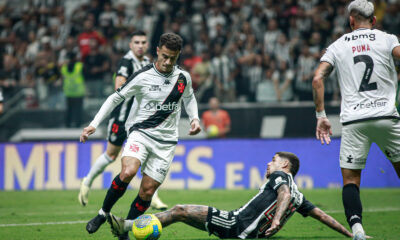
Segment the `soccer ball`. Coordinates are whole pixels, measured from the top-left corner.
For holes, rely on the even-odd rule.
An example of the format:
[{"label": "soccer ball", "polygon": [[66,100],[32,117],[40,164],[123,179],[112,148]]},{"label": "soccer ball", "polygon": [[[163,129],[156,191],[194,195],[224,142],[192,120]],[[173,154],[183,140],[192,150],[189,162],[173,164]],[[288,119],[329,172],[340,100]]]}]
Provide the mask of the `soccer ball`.
[{"label": "soccer ball", "polygon": [[134,225],[133,223],[132,230],[134,235],[137,240],[155,240],[159,239],[160,236],[162,231],[162,227],[161,223],[157,217],[155,215],[151,214],[146,214],[140,216],[134,220]]},{"label": "soccer ball", "polygon": [[217,137],[219,133],[219,130],[217,126],[215,125],[210,125],[207,129],[207,133],[208,137],[213,138],[213,137]]}]

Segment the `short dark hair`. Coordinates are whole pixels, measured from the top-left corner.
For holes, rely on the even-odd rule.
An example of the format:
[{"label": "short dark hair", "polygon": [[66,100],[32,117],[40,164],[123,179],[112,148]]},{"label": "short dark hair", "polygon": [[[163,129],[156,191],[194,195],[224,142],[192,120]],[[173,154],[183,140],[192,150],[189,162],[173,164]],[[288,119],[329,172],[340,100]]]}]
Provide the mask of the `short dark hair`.
[{"label": "short dark hair", "polygon": [[296,175],[299,169],[300,164],[299,159],[294,153],[288,152],[278,152],[276,153],[279,157],[284,158],[286,158],[290,163],[290,171],[293,177]]},{"label": "short dark hair", "polygon": [[161,35],[160,40],[158,46],[160,48],[163,46],[167,46],[165,47],[173,51],[180,51],[182,48],[183,39],[178,35],[174,33],[165,33]]},{"label": "short dark hair", "polygon": [[144,31],[140,30],[138,30],[134,31],[131,35],[132,37],[137,36],[146,36],[146,33]]}]

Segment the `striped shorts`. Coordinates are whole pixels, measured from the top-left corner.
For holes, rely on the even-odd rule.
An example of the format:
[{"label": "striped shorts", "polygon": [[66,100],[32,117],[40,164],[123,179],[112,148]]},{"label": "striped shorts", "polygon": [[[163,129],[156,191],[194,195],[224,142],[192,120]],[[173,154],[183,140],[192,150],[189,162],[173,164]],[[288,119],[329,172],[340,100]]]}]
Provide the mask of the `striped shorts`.
[{"label": "striped shorts", "polygon": [[238,238],[238,221],[237,216],[234,215],[232,211],[226,211],[220,210],[209,206],[208,210],[207,221],[205,225],[207,230],[210,236],[212,234],[222,239],[229,238]]}]

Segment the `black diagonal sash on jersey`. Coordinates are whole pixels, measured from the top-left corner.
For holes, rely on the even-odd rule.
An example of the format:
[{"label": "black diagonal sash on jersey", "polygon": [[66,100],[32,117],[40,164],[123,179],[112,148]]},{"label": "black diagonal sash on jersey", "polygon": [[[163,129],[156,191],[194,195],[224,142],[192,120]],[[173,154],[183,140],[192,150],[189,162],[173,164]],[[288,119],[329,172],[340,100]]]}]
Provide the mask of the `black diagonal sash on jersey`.
[{"label": "black diagonal sash on jersey", "polygon": [[[139,123],[134,124],[129,130],[129,134],[130,133],[135,130],[142,129],[152,128],[156,127],[169,117],[169,115],[175,110],[173,109],[171,110],[158,110],[151,116],[147,119]],[[179,101],[182,95],[187,84],[187,81],[185,76],[181,73],[180,73],[177,81],[171,92],[162,104],[162,105],[167,104],[173,103],[178,104]]]}]

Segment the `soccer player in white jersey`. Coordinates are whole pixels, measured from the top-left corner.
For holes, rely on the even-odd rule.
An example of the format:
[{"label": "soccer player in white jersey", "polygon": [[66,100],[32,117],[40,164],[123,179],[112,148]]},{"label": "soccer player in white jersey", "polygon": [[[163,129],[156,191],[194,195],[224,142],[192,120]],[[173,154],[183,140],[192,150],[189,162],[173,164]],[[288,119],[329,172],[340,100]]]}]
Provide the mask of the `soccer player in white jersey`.
[{"label": "soccer player in white jersey", "polygon": [[[231,211],[224,211],[212,207],[200,205],[178,205],[167,211],[154,214],[160,221],[164,228],[176,222],[182,222],[223,239],[228,238],[236,239],[263,238],[270,237],[278,232],[295,212],[299,213],[304,217],[310,216],[314,218],[347,237],[353,236],[345,227],[330,216],[307,200],[304,196],[298,189],[294,181],[294,177],[298,171],[300,165],[298,157],[294,154],[289,152],[277,152],[267,166],[266,176],[267,180],[260,188],[259,192],[247,203],[238,209]],[[125,220],[110,214],[107,221],[111,224],[112,231],[117,237],[127,231],[132,230],[134,220]]]},{"label": "soccer player in white jersey", "polygon": [[333,68],[336,68],[342,97],[340,119],[343,126],[340,151],[340,163],[343,179],[343,187],[342,196],[347,220],[353,231],[354,239],[366,239],[362,223],[362,206],[359,192],[361,172],[365,166],[368,153],[372,142],[376,143],[391,162],[398,176],[400,177],[400,126],[399,115],[396,109],[395,102],[397,83],[397,76],[393,58],[400,58],[400,46],[397,38],[393,35],[372,28],[376,20],[374,16],[374,5],[366,0],[354,0],[348,6],[350,25],[353,31],[344,35],[328,47],[315,73],[313,81],[313,90],[317,121],[316,136],[322,143],[330,144],[331,125],[324,111],[324,81],[329,75]]},{"label": "soccer player in white jersey", "polygon": [[[82,180],[78,197],[79,202],[83,206],[87,206],[90,187],[97,176],[104,172],[105,168],[115,160],[120,152],[123,144],[127,137],[127,133],[125,128],[125,124],[130,110],[133,103],[134,97],[125,100],[116,107],[111,114],[108,126],[108,140],[106,150],[103,154],[98,157],[88,173]],[[145,55],[148,48],[148,40],[145,32],[141,31],[136,31],[132,33],[131,41],[129,45],[130,49],[121,60],[118,67],[115,80],[115,88],[116,90],[124,84],[130,75],[139,70],[150,63],[150,59]],[[152,198],[151,207],[160,210],[166,209],[167,205],[161,201],[158,195],[158,191],[156,191]]]},{"label": "soccer player in white jersey", "polygon": [[[188,72],[175,65],[182,47],[182,38],[175,33],[166,33],[161,36],[157,49],[157,59],[155,63],[146,66],[129,77],[125,84],[107,99],[88,127],[84,128],[80,138],[81,142],[85,142],[91,134],[93,134],[100,123],[119,103],[128,98],[135,96],[135,100],[126,122],[125,127],[129,133],[122,155],[122,168],[120,174],[115,177],[108,191],[98,215],[88,222],[86,228],[89,233],[95,233],[104,222],[112,207],[123,194],[140,167],[143,175],[138,195],[132,203],[127,219],[134,219],[144,213],[150,205],[151,200],[154,193],[164,180],[171,164],[178,138],[178,125],[180,117],[182,101],[189,116],[191,124],[189,135],[195,135],[201,130],[199,121],[197,103],[193,92],[191,78]],[[130,239],[126,233],[124,239]]]}]

